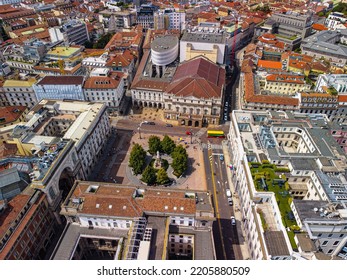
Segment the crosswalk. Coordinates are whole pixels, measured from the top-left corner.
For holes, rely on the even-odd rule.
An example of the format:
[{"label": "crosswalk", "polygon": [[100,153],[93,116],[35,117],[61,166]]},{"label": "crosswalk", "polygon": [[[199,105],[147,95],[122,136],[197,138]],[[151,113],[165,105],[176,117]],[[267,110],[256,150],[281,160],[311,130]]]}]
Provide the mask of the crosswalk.
[{"label": "crosswalk", "polygon": [[214,149],[222,149],[223,147],[222,145],[207,143],[209,144],[203,143],[202,144],[202,148],[205,149],[211,150]]}]

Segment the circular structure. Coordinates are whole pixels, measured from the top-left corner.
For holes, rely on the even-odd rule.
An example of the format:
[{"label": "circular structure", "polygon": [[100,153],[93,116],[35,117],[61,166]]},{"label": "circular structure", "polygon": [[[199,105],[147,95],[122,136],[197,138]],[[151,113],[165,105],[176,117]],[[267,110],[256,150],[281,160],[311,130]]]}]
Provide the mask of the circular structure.
[{"label": "circular structure", "polygon": [[169,36],[162,36],[157,38],[152,41],[151,46],[151,55],[153,64],[159,66],[165,66],[173,62],[178,56],[178,48],[179,50],[178,43],[178,38],[175,36],[167,35]]}]

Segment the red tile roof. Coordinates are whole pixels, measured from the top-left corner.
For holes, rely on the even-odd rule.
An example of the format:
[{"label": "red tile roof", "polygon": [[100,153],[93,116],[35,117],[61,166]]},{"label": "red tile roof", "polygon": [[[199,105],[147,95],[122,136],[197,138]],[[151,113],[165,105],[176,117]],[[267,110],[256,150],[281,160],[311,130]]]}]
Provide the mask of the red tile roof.
[{"label": "red tile roof", "polygon": [[17,146],[16,144],[9,144],[5,142],[1,143],[0,144],[0,159],[3,158],[10,156],[12,156],[16,155],[17,151],[18,151]]},{"label": "red tile roof", "polygon": [[83,88],[88,89],[116,89],[119,85],[120,82],[122,78],[122,76],[116,75],[117,76],[112,78],[110,77],[92,77],[94,76],[87,78],[87,79],[84,84]]},{"label": "red tile roof", "polygon": [[194,215],[196,211],[196,206],[195,199],[191,199],[186,197],[184,192],[160,189],[154,190],[146,189],[141,198],[133,198],[135,188],[110,184],[98,184],[99,186],[96,192],[92,193],[87,192],[88,188],[93,183],[85,182],[80,182],[73,192],[72,197],[83,198],[83,203],[78,211],[79,213],[88,214],[108,216],[129,217],[140,217],[145,212],[174,213],[187,215]]},{"label": "red tile roof", "polygon": [[245,81],[244,83],[245,89],[245,101],[248,103],[253,103],[274,104],[279,105],[294,106],[298,106],[300,101],[296,98],[271,95],[257,95],[255,94],[254,85],[254,80],[253,73],[245,73],[244,77]]},{"label": "red tile roof", "polygon": [[305,76],[299,75],[292,75],[276,74],[273,74],[266,76],[266,80],[270,82],[289,83],[301,84],[305,84],[304,77]]},{"label": "red tile roof", "polygon": [[22,106],[6,106],[4,107],[0,107],[0,126],[13,122],[20,118],[27,108],[28,107]]},{"label": "red tile roof", "polygon": [[340,95],[339,93],[338,98],[338,102],[345,102],[343,103],[347,102],[347,95]]},{"label": "red tile roof", "polygon": [[282,63],[277,61],[260,60],[258,60],[258,65],[256,65],[260,68],[275,69],[282,69]]},{"label": "red tile roof", "polygon": [[322,24],[315,23],[313,24],[312,25],[312,29],[319,31],[328,30],[328,28]]},{"label": "red tile roof", "polygon": [[37,84],[38,85],[82,85],[84,80],[84,76],[46,76],[40,80]]},{"label": "red tile roof", "polygon": [[172,81],[166,90],[169,93],[173,94],[177,96],[193,96],[197,98],[209,99],[212,98],[222,98],[222,88],[225,82],[225,70],[212,62],[202,57],[197,57],[181,64],[177,69]]}]

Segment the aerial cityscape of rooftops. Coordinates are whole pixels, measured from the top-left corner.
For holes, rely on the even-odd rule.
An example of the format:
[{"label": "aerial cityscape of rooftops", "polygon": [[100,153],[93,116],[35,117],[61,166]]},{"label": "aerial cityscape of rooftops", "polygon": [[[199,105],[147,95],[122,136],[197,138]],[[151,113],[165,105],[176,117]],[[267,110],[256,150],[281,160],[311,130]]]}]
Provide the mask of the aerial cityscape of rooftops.
[{"label": "aerial cityscape of rooftops", "polygon": [[347,0],[253,0],[225,1],[174,0],[168,1],[124,0],[0,0],[0,259],[7,260],[347,260]]}]

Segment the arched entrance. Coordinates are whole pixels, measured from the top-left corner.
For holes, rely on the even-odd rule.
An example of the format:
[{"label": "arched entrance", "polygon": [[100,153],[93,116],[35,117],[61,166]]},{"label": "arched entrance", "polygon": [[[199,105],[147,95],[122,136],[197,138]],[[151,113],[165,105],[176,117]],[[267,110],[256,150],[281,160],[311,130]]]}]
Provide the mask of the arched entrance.
[{"label": "arched entrance", "polygon": [[148,106],[146,101],[145,103],[144,101],[144,105],[142,106],[147,107]]},{"label": "arched entrance", "polygon": [[195,122],[194,126],[197,127],[199,127],[199,121],[195,121]]},{"label": "arched entrance", "polygon": [[192,120],[189,120],[188,122],[188,126],[192,126]]},{"label": "arched entrance", "polygon": [[74,183],[74,177],[72,171],[68,166],[67,168],[65,168],[61,174],[59,181],[59,190],[61,193],[62,200],[66,200],[65,199],[70,191]]},{"label": "arched entrance", "polygon": [[158,105],[159,110],[160,109],[162,108],[162,104],[160,102]]},{"label": "arched entrance", "polygon": [[185,120],[181,120],[181,125],[184,126],[185,126]]}]

